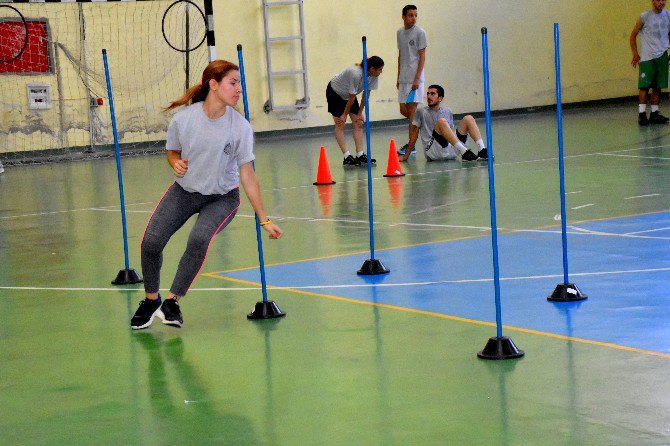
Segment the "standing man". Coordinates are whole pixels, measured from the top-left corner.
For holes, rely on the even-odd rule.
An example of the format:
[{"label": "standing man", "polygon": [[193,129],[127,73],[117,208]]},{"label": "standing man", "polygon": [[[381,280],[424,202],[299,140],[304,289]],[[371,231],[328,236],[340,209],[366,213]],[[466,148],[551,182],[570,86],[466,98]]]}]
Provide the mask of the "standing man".
[{"label": "standing man", "polygon": [[[662,89],[668,87],[668,55],[670,27],[670,13],[665,10],[666,0],[652,0],[652,9],[643,12],[637,19],[630,36],[630,45],[633,55],[631,63],[633,67],[639,66],[639,78],[638,82],[639,94],[639,112],[638,123],[642,126],[649,124],[666,124],[670,119],[658,113]],[[646,113],[646,105],[650,89],[652,90],[651,97],[651,112],[648,119]],[[637,38],[640,34],[641,48],[641,54],[638,53]]]},{"label": "standing man", "polygon": [[[402,11],[403,26],[397,32],[397,44],[399,52],[398,61],[398,74],[396,86],[398,90],[398,97],[400,113],[405,117],[409,119],[410,127],[418,105],[422,100],[424,93],[424,71],[426,43],[426,32],[416,24],[418,14],[416,5],[406,5]],[[412,90],[415,98],[408,103],[407,98]],[[399,153],[404,155],[404,150],[400,149]]]},{"label": "standing man", "polygon": [[[430,161],[438,161],[455,159],[460,154],[463,161],[474,161],[478,159],[486,160],[488,156],[480,131],[473,116],[468,114],[459,122],[457,127],[454,126],[453,114],[450,108],[442,108],[440,104],[444,97],[444,89],[439,85],[430,85],[427,90],[427,106],[416,111],[413,121],[410,125],[410,137],[407,146],[407,150],[413,149],[418,138],[420,136],[424,147],[426,159]],[[477,155],[465,146],[467,141],[468,135],[475,141],[479,149]],[[406,161],[411,154],[407,151],[398,160]]]}]

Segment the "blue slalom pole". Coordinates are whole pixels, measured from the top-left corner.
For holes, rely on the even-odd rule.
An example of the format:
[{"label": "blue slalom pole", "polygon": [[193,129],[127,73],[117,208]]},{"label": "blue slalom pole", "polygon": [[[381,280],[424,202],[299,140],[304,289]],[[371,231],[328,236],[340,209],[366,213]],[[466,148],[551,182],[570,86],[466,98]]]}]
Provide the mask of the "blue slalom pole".
[{"label": "blue slalom pole", "polygon": [[111,284],[118,284],[139,283],[143,281],[136,272],[130,268],[129,261],[126,214],[122,173],[117,127],[114,105],[113,94],[106,50],[103,48],[102,52],[110,110],[114,144],[119,189],[121,210],[123,238],[125,269],[119,272],[116,279]]},{"label": "blue slalom pole", "polygon": [[[281,312],[274,302],[268,301],[266,280],[261,230],[259,217],[255,213],[255,224],[258,250],[259,264],[262,292],[262,302],[257,303],[254,311],[247,316],[251,319],[264,319],[285,316],[285,313]],[[246,120],[250,123],[249,107],[246,86],[246,82],[242,49],[242,45],[238,43],[237,47],[238,59],[241,82],[244,108],[244,115]],[[255,165],[252,160],[252,166],[255,172]]]},{"label": "blue slalom pole", "polygon": [[560,44],[559,27],[558,23],[554,23],[554,43],[555,81],[557,116],[558,153],[559,173],[561,215],[562,250],[563,264],[563,283],[557,285],[554,291],[547,299],[551,301],[576,301],[583,300],[587,298],[575,284],[569,283],[568,255],[567,236],[567,223],[564,161],[563,140],[562,105],[562,99],[560,49]]},{"label": "blue slalom pole", "polygon": [[362,37],[363,58],[362,63],[364,86],[365,118],[366,139],[367,151],[368,198],[369,226],[370,259],[366,260],[357,274],[362,275],[373,275],[389,273],[390,271],[377,259],[375,259],[374,230],[373,196],[372,191],[371,150],[370,125],[369,81],[368,70],[367,55],[366,36]]},{"label": "blue slalom pole", "polygon": [[374,247],[374,218],[372,192],[371,169],[371,153],[370,122],[369,86],[368,68],[367,57],[366,39],[364,36],[362,40],[363,54],[364,95],[365,101],[365,113],[366,121],[365,125],[366,133],[367,159],[368,191],[369,224],[370,228],[369,234],[370,252],[371,261],[375,259]]},{"label": "blue slalom pole", "polygon": [[487,32],[482,31],[483,58],[484,93],[485,103],[485,113],[488,155],[487,162],[489,177],[489,191],[491,219],[491,230],[493,259],[494,281],[496,315],[497,337],[502,338],[502,322],[500,292],[499,263],[498,251],[497,228],[496,206],[495,197],[495,183],[493,162],[494,158],[494,152],[491,120],[489,70],[488,63],[488,45]]},{"label": "blue slalom pole", "polygon": [[502,331],[502,316],[501,305],[498,248],[497,227],[495,196],[494,159],[494,152],[491,120],[488,54],[488,37],[486,28],[482,28],[483,79],[484,89],[487,144],[488,155],[487,162],[489,181],[489,190],[491,221],[491,232],[493,260],[495,300],[496,322],[497,333],[495,338],[490,338],[485,348],[477,356],[483,359],[508,359],[522,357],[525,353],[517,349],[511,339],[503,336]]},{"label": "blue slalom pole", "polygon": [[564,281],[565,284],[569,283],[568,272],[567,239],[567,222],[565,192],[564,169],[563,134],[562,113],[562,94],[561,81],[559,27],[558,23],[554,23],[554,40],[555,56],[556,88],[557,118],[558,148],[559,176],[560,190],[561,214],[562,242],[563,259]]}]

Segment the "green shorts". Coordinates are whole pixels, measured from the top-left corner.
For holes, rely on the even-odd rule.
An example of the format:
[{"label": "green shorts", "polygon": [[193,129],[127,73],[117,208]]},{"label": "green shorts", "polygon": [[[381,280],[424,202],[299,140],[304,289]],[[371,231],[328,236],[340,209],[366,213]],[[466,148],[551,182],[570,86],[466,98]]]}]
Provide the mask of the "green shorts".
[{"label": "green shorts", "polygon": [[666,51],[663,55],[657,58],[639,63],[639,74],[638,89],[646,89],[652,87],[662,89],[668,87],[668,55]]}]

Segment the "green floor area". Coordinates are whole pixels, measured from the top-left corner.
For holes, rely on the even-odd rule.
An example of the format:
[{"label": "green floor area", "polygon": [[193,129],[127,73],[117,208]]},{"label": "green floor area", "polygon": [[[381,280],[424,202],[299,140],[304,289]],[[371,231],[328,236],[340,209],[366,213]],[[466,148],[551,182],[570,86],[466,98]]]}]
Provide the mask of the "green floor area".
[{"label": "green floor area", "polygon": [[[248,321],[246,315],[262,296],[257,286],[217,279],[206,273],[258,265],[253,213],[245,198],[236,219],[214,240],[201,274],[181,304],[186,324],[181,330],[155,323],[148,331],[132,332],[128,322],[142,296],[141,286],[113,287],[110,282],[124,265],[117,173],[113,159],[7,167],[0,178],[0,360],[3,364],[0,397],[0,443],[8,445],[82,444],[371,445],[556,445],[669,444],[670,359],[531,332],[511,330],[507,333],[527,353],[521,360],[483,361],[475,356],[495,333],[495,326],[442,315],[340,299],[324,294],[271,289],[269,293],[288,315],[277,321]],[[273,264],[369,251],[367,174],[364,168],[344,170],[334,136],[326,134],[257,140],[256,163],[267,211],[286,233],[280,241],[264,240],[265,262]],[[670,126],[637,127],[635,107],[612,106],[565,111],[564,121],[567,212],[569,223],[670,210]],[[402,167],[407,175],[395,180],[384,179],[390,137],[403,145],[407,129],[387,128],[373,131],[373,195],[376,249],[380,250],[490,234],[488,175],[485,163],[427,163],[420,152]],[[496,118],[493,123],[498,227],[503,231],[557,227],[560,210],[555,115],[545,112]],[[151,212],[172,178],[163,156],[154,155],[122,158],[131,266],[139,271],[139,243]],[[166,250],[161,288],[168,288],[188,235],[187,227],[174,236]],[[314,187],[320,145],[326,146],[335,186]],[[444,259],[444,267],[460,259]]]}]

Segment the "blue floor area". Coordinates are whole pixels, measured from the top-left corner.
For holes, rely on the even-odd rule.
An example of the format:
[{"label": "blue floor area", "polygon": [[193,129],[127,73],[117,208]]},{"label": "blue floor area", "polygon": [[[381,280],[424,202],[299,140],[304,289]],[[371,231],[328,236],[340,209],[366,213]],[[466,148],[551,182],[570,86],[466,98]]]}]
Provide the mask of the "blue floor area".
[{"label": "blue floor area", "polygon": [[[560,227],[534,231],[524,231],[498,235],[501,283],[502,324],[663,353],[670,353],[670,292],[670,213],[665,212],[645,215],[588,222],[568,226],[568,254],[570,279],[589,297],[583,302],[553,303],[546,300],[558,283],[563,283],[563,263]],[[495,322],[495,310],[491,238],[485,236],[475,238],[377,251],[375,256],[391,270],[389,274],[369,277],[356,275],[357,271],[369,254],[343,256],[266,267],[267,286],[304,288],[316,293],[422,310],[483,321]],[[260,283],[258,269],[219,273],[220,276]]]}]

